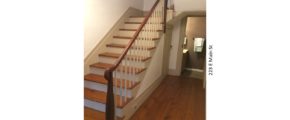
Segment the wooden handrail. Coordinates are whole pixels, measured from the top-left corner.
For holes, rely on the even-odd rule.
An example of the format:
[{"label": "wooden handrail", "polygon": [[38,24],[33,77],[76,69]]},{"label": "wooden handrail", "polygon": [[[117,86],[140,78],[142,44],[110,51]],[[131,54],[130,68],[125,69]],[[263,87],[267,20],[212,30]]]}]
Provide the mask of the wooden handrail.
[{"label": "wooden handrail", "polygon": [[[108,80],[107,94],[106,105],[106,120],[114,120],[115,114],[115,104],[114,100],[113,85],[113,71],[115,71],[121,63],[124,58],[133,44],[137,38],[139,34],[143,28],[154,11],[160,0],[157,0],[146,17],[143,21],[140,26],[135,33],[132,40],[131,40],[129,44],[126,48],[122,54],[117,60],[113,66],[109,68],[107,68],[104,74],[105,79]],[[165,23],[166,21],[164,21],[164,25]],[[165,8],[167,8],[166,5]],[[167,4],[166,2],[165,4]],[[166,12],[165,10],[164,12]],[[166,18],[164,19],[166,20]]]}]

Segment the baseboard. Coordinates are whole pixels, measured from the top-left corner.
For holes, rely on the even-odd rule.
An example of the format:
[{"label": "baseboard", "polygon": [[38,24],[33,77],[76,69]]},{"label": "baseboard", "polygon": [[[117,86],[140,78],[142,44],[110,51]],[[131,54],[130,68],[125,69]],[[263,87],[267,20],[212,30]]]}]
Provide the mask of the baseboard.
[{"label": "baseboard", "polygon": [[148,88],[139,96],[129,103],[128,103],[124,109],[124,112],[125,116],[124,120],[129,120],[140,107],[150,96],[153,92],[160,84],[162,81],[166,76],[167,75],[162,75],[157,79],[156,79],[154,83]]},{"label": "baseboard", "polygon": [[182,75],[187,77],[200,79],[203,80],[205,79],[205,75],[204,70],[200,69],[186,68],[185,68],[182,73]]},{"label": "baseboard", "polygon": [[204,72],[204,70],[202,69],[189,68],[184,68],[184,69],[193,71],[198,72]]},{"label": "baseboard", "polygon": [[181,74],[179,71],[175,69],[176,70],[170,69],[168,71],[168,75],[175,76],[180,76]]}]

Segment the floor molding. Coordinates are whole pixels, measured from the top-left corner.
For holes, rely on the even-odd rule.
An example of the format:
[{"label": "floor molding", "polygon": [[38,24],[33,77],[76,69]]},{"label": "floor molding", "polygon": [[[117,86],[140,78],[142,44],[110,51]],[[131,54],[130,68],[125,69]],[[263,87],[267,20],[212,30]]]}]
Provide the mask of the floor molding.
[{"label": "floor molding", "polygon": [[190,68],[186,68],[184,69],[196,72],[204,72],[204,70],[200,69]]}]

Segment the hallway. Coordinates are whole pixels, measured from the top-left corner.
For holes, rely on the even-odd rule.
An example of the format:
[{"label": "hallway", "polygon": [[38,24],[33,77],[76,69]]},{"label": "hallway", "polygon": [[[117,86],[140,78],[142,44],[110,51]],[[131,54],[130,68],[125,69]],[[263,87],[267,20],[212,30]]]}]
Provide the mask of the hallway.
[{"label": "hallway", "polygon": [[167,76],[160,85],[132,117],[131,120],[205,120],[205,89],[203,89],[203,81],[199,79],[184,77]]}]

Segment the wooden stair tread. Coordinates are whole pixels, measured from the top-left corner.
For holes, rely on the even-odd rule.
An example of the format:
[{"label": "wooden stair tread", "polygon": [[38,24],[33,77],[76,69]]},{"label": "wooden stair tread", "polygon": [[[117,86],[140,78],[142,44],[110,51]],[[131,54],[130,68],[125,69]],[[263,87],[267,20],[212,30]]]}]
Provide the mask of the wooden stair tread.
[{"label": "wooden stair tread", "polygon": [[[121,54],[108,52],[104,52],[104,53],[99,54],[99,56],[107,57],[116,58],[120,58],[118,57],[122,55]],[[128,56],[129,61],[130,60],[134,60],[142,58],[141,59],[142,63],[143,62],[147,60],[151,59],[151,57],[138,56],[134,55],[132,55]]]},{"label": "wooden stair tread", "polygon": [[[97,102],[99,102],[105,104],[106,104],[106,99],[107,93],[105,92],[100,91],[87,88],[84,88],[84,98],[90,100]],[[121,96],[117,95],[115,95],[116,104],[118,105],[115,105],[119,108],[122,108],[132,99],[127,97],[126,99],[128,100],[125,102],[124,98],[125,100],[124,96],[122,102],[120,102],[121,98]]]},{"label": "wooden stair tread", "polygon": [[[137,31],[137,29],[129,29],[121,28],[118,30],[123,31]],[[159,32],[162,31],[164,30],[162,30],[155,30]],[[146,31],[146,30],[145,29],[145,31]]]},{"label": "wooden stair tread", "polygon": [[99,56],[107,57],[118,58],[119,58],[120,54],[114,53],[107,52],[103,53],[100,53]]},{"label": "wooden stair tread", "polygon": [[128,29],[127,29],[122,28],[118,30],[122,31],[137,31],[137,29]]},{"label": "wooden stair tread", "polygon": [[[113,47],[122,48],[126,48],[127,46],[128,45],[120,44],[116,44],[113,43],[105,45],[108,47]],[[157,48],[155,47],[143,47],[147,50],[151,50]],[[136,48],[135,46],[134,48]],[[140,48],[140,47],[139,46],[139,48]]]},{"label": "wooden stair tread", "polygon": [[145,16],[130,16],[130,18],[145,18]]},{"label": "wooden stair tread", "polygon": [[96,63],[89,66],[91,67],[95,67],[105,69],[109,68],[113,66],[112,64],[102,63],[98,62],[100,63]]},{"label": "wooden stair tread", "polygon": [[[113,38],[124,39],[133,39],[133,37],[121,36],[113,36]],[[159,40],[161,38],[152,38],[152,40]]]},{"label": "wooden stair tread", "polygon": [[[84,120],[105,120],[105,112],[102,112],[97,110],[91,109],[93,108],[84,107]],[[123,120],[123,118],[121,118],[117,117],[117,120]]]},{"label": "wooden stair tread", "polygon": [[[119,69],[118,67],[117,71],[121,71],[122,69],[122,72],[127,71],[127,74],[129,70],[133,70],[132,74],[133,73],[134,74],[138,74],[146,70],[146,68],[140,68],[132,67],[128,66],[130,67],[126,66],[119,66]],[[103,63],[100,62],[90,65],[90,67],[94,67],[102,69],[106,69],[112,67],[113,65],[114,64]]]},{"label": "wooden stair tread", "polygon": [[126,39],[133,39],[133,37],[129,37],[121,36],[113,36],[113,38]]},{"label": "wooden stair tread", "polygon": [[[93,74],[89,74],[84,76],[84,80],[95,82],[102,84],[107,84],[108,82],[104,77],[99,75]],[[131,81],[127,80],[126,81],[126,89],[132,89],[140,83],[141,82],[137,82],[133,83]],[[124,87],[125,89],[125,82],[118,79],[117,78],[117,82],[118,83],[114,82],[114,86],[120,87],[121,85],[123,89]]]},{"label": "wooden stair tread", "polygon": [[125,22],[125,24],[142,24],[142,22]]},{"label": "wooden stair tread", "polygon": [[105,45],[108,47],[113,47],[122,48],[126,48],[126,45],[120,44],[116,44],[113,43]]},{"label": "wooden stair tread", "polygon": [[121,28],[118,30],[123,31],[137,31],[137,29],[131,29]]}]

